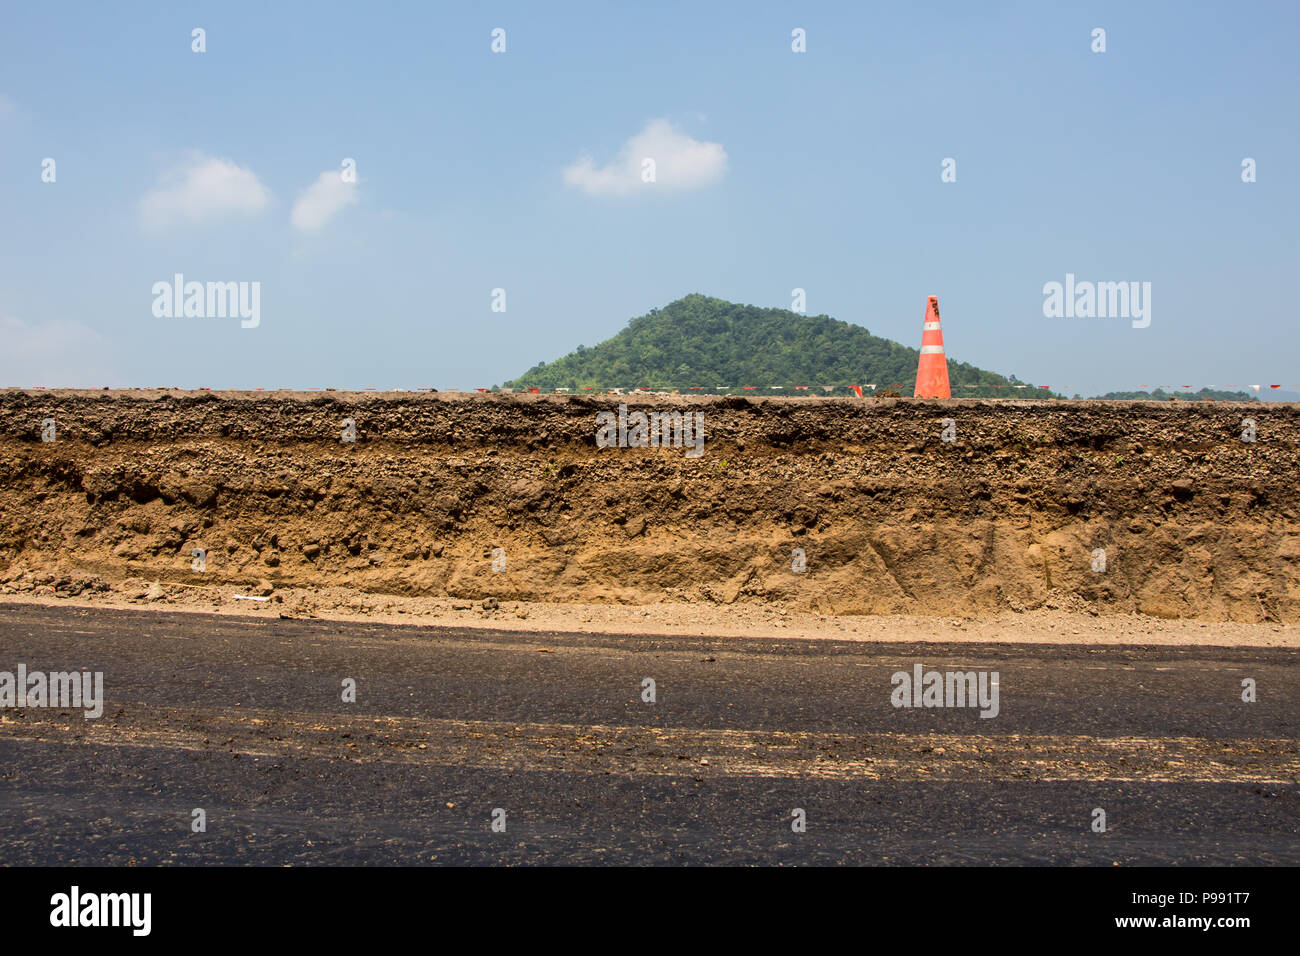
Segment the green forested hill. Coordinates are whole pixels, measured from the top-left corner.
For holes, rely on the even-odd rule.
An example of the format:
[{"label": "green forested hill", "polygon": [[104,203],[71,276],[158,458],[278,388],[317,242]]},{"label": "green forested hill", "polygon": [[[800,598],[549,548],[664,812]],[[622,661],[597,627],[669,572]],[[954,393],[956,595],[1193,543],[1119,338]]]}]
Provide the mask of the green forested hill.
[{"label": "green forested hill", "polygon": [[[867,329],[822,315],[808,316],[786,310],[740,305],[694,293],[633,320],[618,335],[590,348],[583,347],[552,362],[540,364],[504,386],[514,388],[568,389],[621,387],[684,388],[698,384],[716,393],[716,386],[768,386],[877,384],[878,390],[894,385],[906,396],[912,393],[920,351],[871,334]],[[994,388],[1024,383],[949,358],[948,365],[953,396],[1042,397],[1051,393],[1038,389]]]}]

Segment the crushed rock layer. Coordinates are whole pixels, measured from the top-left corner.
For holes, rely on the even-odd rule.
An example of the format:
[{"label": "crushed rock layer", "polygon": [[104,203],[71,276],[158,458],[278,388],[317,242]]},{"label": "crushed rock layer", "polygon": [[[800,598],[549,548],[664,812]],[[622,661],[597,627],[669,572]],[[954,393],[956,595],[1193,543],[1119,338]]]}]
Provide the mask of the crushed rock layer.
[{"label": "crushed rock layer", "polygon": [[[376,595],[455,602],[749,608],[820,615],[944,615],[976,619],[1040,609],[1175,619],[1291,624],[1300,619],[1300,532],[1296,531],[1299,407],[1281,403],[796,399],[438,394],[5,391],[0,391],[0,594],[90,595],[158,581],[154,598],[192,588]],[[704,454],[693,459],[681,448],[598,448],[596,415],[625,402],[632,411],[692,411],[704,415]],[[347,418],[356,441],[342,441]]]}]

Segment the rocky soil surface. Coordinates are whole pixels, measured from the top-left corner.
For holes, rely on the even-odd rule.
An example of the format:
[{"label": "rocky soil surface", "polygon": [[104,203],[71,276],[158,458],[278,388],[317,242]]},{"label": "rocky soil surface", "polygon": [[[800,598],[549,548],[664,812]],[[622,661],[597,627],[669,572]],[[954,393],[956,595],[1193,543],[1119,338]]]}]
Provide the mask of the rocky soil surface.
[{"label": "rocky soil surface", "polygon": [[[445,602],[621,605],[742,606],[826,615],[942,615],[972,618],[1054,607],[1099,614],[1288,624],[1300,621],[1300,531],[1297,526],[1300,407],[1286,404],[850,399],[795,399],[355,393],[88,392],[0,390],[0,594],[126,594],[143,599],[205,588],[250,594],[346,592]],[[690,459],[681,448],[597,448],[596,415],[625,401],[635,410],[703,413],[705,453]],[[347,418],[355,426],[355,441],[342,441]]]}]

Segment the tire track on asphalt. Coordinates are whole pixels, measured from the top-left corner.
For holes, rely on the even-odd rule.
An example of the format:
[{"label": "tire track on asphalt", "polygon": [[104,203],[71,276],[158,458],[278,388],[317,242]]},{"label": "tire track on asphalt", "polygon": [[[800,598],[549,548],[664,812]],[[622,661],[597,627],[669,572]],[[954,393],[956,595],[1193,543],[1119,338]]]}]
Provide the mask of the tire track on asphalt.
[{"label": "tire track on asphalt", "polygon": [[0,737],[27,743],[239,754],[247,756],[412,764],[498,770],[685,776],[697,779],[733,776],[832,780],[1207,783],[1300,784],[1300,741],[1271,738],[1214,739],[1184,736],[1002,735],[798,732],[740,729],[705,729],[593,724],[360,716],[258,709],[171,708],[151,705],[139,710],[121,710],[105,721],[70,720],[56,711],[0,717]]}]

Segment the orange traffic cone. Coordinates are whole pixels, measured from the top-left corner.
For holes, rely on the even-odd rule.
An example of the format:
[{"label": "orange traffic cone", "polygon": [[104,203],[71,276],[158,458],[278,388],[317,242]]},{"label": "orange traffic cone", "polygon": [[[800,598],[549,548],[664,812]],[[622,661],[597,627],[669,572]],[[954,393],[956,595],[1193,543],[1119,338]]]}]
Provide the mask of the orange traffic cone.
[{"label": "orange traffic cone", "polygon": [[914,393],[914,397],[925,398],[950,398],[951,394],[936,296],[929,296],[924,320],[922,344]]}]

